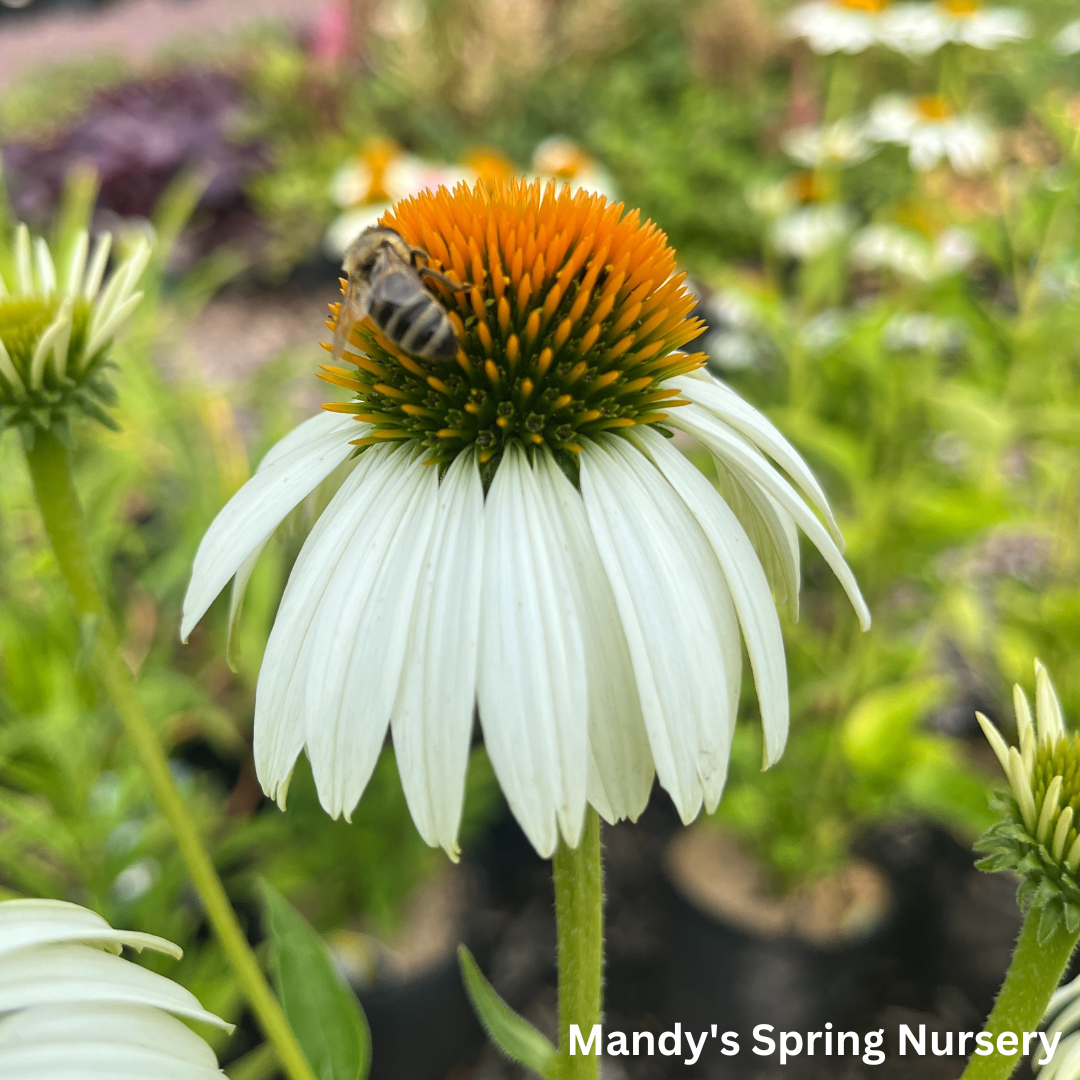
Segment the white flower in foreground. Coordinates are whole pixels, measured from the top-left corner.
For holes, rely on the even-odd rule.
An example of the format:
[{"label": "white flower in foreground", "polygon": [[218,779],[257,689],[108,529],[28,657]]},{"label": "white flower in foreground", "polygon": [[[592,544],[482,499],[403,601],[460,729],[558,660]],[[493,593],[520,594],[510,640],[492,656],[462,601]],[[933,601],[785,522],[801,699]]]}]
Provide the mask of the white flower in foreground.
[{"label": "white flower in foreground", "polygon": [[852,118],[845,118],[829,125],[810,125],[791,129],[782,137],[781,145],[789,157],[808,168],[834,167],[856,164],[869,158],[878,148],[874,141],[868,137],[864,121]]},{"label": "white flower in foreground", "polygon": [[1041,1025],[1050,1043],[1060,1040],[1051,1059],[1047,1063],[1045,1050],[1041,1047],[1028,1058],[1033,1073],[1041,1080],[1078,1080],[1080,1076],[1080,975],[1058,989],[1051,998]]},{"label": "white flower in foreground", "polygon": [[[477,706],[487,750],[509,805],[539,853],[550,856],[560,835],[576,846],[588,802],[608,821],[640,815],[656,773],[686,821],[717,804],[724,785],[740,687],[742,638],[750,658],[763,722],[766,764],[781,756],[789,723],[786,673],[777,602],[796,604],[799,585],[798,525],[822,552],[867,626],[870,616],[840,549],[840,534],[821,487],[778,429],[727,387],[700,372],[705,357],[678,351],[702,331],[663,232],[600,197],[554,185],[514,183],[421,195],[396,206],[390,225],[474,288],[444,297],[461,342],[456,359],[436,362],[407,355],[366,324],[352,333],[351,368],[327,368],[326,377],[356,394],[296,428],[217,517],[200,545],[182,615],[185,639],[230,578],[248,573],[252,559],[291,509],[361,444],[363,453],[308,538],[296,563],[272,628],[258,683],[254,737],[257,772],[266,791],[283,803],[297,757],[306,750],[323,807],[334,815],[351,813],[369,780],[389,727],[409,808],[423,838],[455,855],[474,710]],[[694,435],[716,459],[720,492],[673,447],[659,423]]]},{"label": "white flower in foreground", "polygon": [[115,394],[106,377],[108,354],[114,338],[143,296],[136,288],[152,252],[149,241],[141,238],[102,289],[112,243],[110,234],[99,235],[91,253],[88,233],[79,233],[63,266],[57,268],[47,242],[40,238],[32,239],[26,225],[19,225],[14,235],[13,272],[0,279],[0,434],[8,426],[19,427],[28,442],[36,429],[55,429],[64,439],[71,416],[81,414],[115,428],[106,408],[115,402]]},{"label": "white flower in foreground", "polygon": [[868,270],[884,269],[917,281],[930,282],[959,272],[970,264],[976,253],[975,243],[969,231],[959,228],[948,228],[930,240],[917,231],[890,224],[881,223],[866,226],[853,239],[850,250],[851,262],[858,268]]},{"label": "white flower in foreground", "polygon": [[908,146],[911,166],[918,171],[927,171],[946,159],[956,172],[965,175],[989,168],[995,162],[997,149],[993,131],[979,118],[954,113],[942,97],[934,95],[914,98],[891,94],[878,100],[871,109],[869,131],[872,137],[882,142]]},{"label": "white flower in foreground", "polygon": [[1056,34],[1053,40],[1053,46],[1056,52],[1062,55],[1072,55],[1080,51],[1080,18],[1067,24]]},{"label": "white flower in foreground", "polygon": [[98,915],[77,905],[51,900],[13,900],[0,903],[0,1076],[8,1080],[222,1080],[212,1048],[177,1017],[232,1030],[231,1026],[204,1010],[194,996],[171,980],[119,957],[122,947],[149,948],[179,958],[180,950],[168,941],[148,934],[114,930]]},{"label": "white flower in foreground", "polygon": [[883,12],[887,8],[888,0],[811,0],[794,7],[784,20],[784,27],[789,36],[806,40],[813,51],[826,55],[838,52],[856,55],[878,42]]},{"label": "white flower in foreground", "polygon": [[773,245],[781,253],[802,260],[812,259],[841,243],[853,231],[856,219],[853,210],[840,203],[809,204],[791,211],[774,221],[770,234]]},{"label": "white flower in foreground", "polygon": [[881,42],[914,58],[929,55],[947,43],[964,44],[989,51],[1007,43],[1021,41],[1031,35],[1030,22],[1025,12],[1015,8],[997,7],[986,8],[974,0],[945,0],[939,3],[904,3],[892,5],[882,18],[880,34]]}]

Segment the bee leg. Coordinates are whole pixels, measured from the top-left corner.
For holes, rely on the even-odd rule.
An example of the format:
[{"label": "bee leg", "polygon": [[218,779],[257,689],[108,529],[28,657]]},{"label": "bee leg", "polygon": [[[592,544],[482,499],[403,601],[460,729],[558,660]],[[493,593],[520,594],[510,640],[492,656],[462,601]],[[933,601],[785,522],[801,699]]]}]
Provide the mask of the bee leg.
[{"label": "bee leg", "polygon": [[463,284],[455,282],[444,274],[440,272],[427,267],[422,267],[417,271],[420,275],[429,277],[448,287],[453,291],[461,291],[468,290],[474,287],[472,284]]}]

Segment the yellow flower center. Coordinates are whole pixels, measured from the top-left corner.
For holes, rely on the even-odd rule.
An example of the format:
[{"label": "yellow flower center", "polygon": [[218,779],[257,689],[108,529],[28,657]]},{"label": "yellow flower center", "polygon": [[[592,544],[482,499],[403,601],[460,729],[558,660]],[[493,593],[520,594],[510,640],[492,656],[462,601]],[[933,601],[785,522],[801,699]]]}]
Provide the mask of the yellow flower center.
[{"label": "yellow flower center", "polygon": [[393,161],[401,155],[401,148],[391,139],[376,137],[367,141],[358,156],[359,160],[368,171],[369,177],[368,189],[364,197],[364,202],[370,204],[390,201],[391,197],[386,188],[386,174]]},{"label": "yellow flower center", "polygon": [[467,447],[477,447],[481,463],[496,461],[509,441],[550,448],[570,461],[581,448],[580,439],[606,431],[662,422],[679,392],[660,386],[667,378],[699,368],[705,357],[676,351],[701,332],[701,321],[688,317],[695,304],[662,231],[633,212],[587,191],[516,181],[426,192],[398,203],[380,222],[428,253],[432,265],[469,289],[454,292],[442,285],[430,286],[449,313],[459,341],[456,357],[443,362],[410,356],[382,335],[369,319],[352,331],[352,342],[362,355],[345,353],[355,370],[326,367],[322,378],[356,392],[353,403],[328,405],[375,427],[358,445],[397,439],[414,439],[430,449],[433,462],[447,462]]},{"label": "yellow flower center", "polygon": [[[28,375],[32,358],[40,337],[56,316],[60,302],[56,297],[40,298],[10,297],[0,301],[0,340],[21,377]],[[81,300],[76,302],[73,312],[73,324],[69,347],[69,356],[77,356],[82,347],[89,315],[89,305]]]},{"label": "yellow flower center", "polygon": [[802,204],[820,203],[828,200],[833,193],[833,185],[825,174],[812,171],[803,171],[795,175],[792,181],[796,200]]},{"label": "yellow flower center", "polygon": [[849,9],[861,11],[873,14],[879,13],[887,7],[891,0],[834,0],[841,6]]},{"label": "yellow flower center", "polygon": [[952,111],[944,97],[940,95],[924,95],[917,98],[915,103],[917,112],[923,120],[935,122],[945,120],[951,115]]},{"label": "yellow flower center", "polygon": [[978,0],[939,0],[941,7],[950,15],[954,17],[969,17],[979,10],[981,5]]}]

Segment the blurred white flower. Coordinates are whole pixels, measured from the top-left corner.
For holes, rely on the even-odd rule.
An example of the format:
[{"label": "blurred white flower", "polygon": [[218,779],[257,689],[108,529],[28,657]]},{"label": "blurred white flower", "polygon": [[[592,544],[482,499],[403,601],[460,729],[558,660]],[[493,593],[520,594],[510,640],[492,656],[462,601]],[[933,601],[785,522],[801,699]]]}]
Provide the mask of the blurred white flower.
[{"label": "blurred white flower", "polygon": [[800,329],[799,337],[804,348],[812,354],[821,354],[829,352],[839,344],[847,334],[848,324],[848,316],[843,310],[834,308],[819,312],[806,321]]},{"label": "blurred white flower", "polygon": [[994,133],[980,118],[955,114],[942,97],[935,95],[912,98],[899,95],[886,95],[872,105],[868,130],[871,136],[879,141],[908,146],[911,166],[918,171],[927,171],[946,158],[956,172],[965,175],[989,168],[996,159],[997,147]]},{"label": "blurred white flower", "polygon": [[844,118],[830,125],[810,125],[791,129],[782,137],[781,144],[785,152],[795,161],[809,168],[815,168],[855,164],[867,159],[877,150],[876,144],[867,134],[865,121],[853,118]]},{"label": "blurred white flower", "polygon": [[123,946],[149,948],[179,958],[182,950],[164,939],[142,933],[114,930],[98,914],[76,905],[52,900],[13,900],[0,903],[0,1075],[6,1080],[73,1080],[223,1080],[213,1050],[176,1016],[232,1030],[232,1026],[204,1010],[192,994],[167,978],[119,957]]},{"label": "blurred white flower", "polygon": [[1080,18],[1066,25],[1054,36],[1053,45],[1055,51],[1062,55],[1070,55],[1080,52]]},{"label": "blurred white flower", "polygon": [[696,314],[705,319],[709,329],[695,345],[710,357],[710,366],[725,372],[744,370],[758,363],[772,351],[772,343],[765,332],[750,300],[741,292],[731,289],[723,289],[713,293],[701,302]]},{"label": "blurred white flower", "polygon": [[883,343],[892,352],[934,352],[943,353],[957,351],[963,344],[964,336],[962,326],[956,320],[943,318],[929,313],[898,313],[889,320],[883,331]]},{"label": "blurred white flower", "polygon": [[552,135],[542,140],[534,149],[532,160],[533,176],[542,180],[554,179],[567,182],[572,191],[583,189],[614,201],[618,198],[615,181],[609,172],[574,141],[563,135]]},{"label": "blurred white flower", "polygon": [[324,241],[326,255],[338,259],[362,230],[374,224],[398,199],[442,186],[450,188],[462,181],[472,183],[476,177],[475,171],[465,166],[430,162],[404,151],[389,139],[373,139],[356,155],[341,166],[331,179],[330,191],[332,199],[343,211],[328,227]]},{"label": "blurred white flower", "polygon": [[916,231],[891,224],[871,224],[860,231],[853,239],[850,250],[851,261],[858,269],[873,270],[884,269],[915,280],[927,282],[956,273],[968,266],[975,256],[977,248],[969,231],[957,227],[944,230],[931,240]]},{"label": "blurred white flower", "polygon": [[831,202],[803,206],[784,214],[774,222],[770,233],[772,242],[778,252],[802,260],[812,259],[840,243],[853,231],[856,219],[852,210],[841,203]]},{"label": "blurred white flower", "polygon": [[844,53],[853,54],[863,51],[878,42],[883,10],[887,8],[888,0],[811,0],[797,6],[789,12],[784,22],[784,28],[789,36],[806,40],[812,50],[820,54]]},{"label": "blurred white flower", "polygon": [[1003,44],[1022,40],[1030,36],[1030,22],[1026,14],[1019,9],[1003,7],[984,8],[975,0],[945,0],[937,3],[903,3],[894,5],[881,17],[880,40],[890,47],[913,57],[927,56],[948,43],[964,44],[987,50],[996,48]]}]

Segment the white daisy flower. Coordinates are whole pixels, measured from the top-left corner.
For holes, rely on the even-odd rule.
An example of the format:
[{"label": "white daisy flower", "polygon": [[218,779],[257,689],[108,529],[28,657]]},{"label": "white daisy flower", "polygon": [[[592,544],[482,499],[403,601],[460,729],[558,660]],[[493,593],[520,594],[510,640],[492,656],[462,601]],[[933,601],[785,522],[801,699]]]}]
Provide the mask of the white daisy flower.
[{"label": "white daisy flower", "polygon": [[911,166],[918,171],[927,171],[946,159],[956,172],[965,175],[989,168],[996,161],[997,147],[993,131],[980,119],[972,116],[955,114],[944,99],[937,95],[911,98],[899,95],[888,95],[877,100],[871,108],[868,131],[877,141],[908,146]]},{"label": "white daisy flower", "polygon": [[878,42],[883,13],[887,8],[889,0],[812,0],[794,7],[784,20],[784,28],[790,37],[805,39],[814,52],[827,55],[839,52],[854,54],[861,52]]},{"label": "white daisy flower", "polygon": [[179,958],[182,950],[164,939],[142,933],[114,930],[98,915],[77,905],[51,900],[13,900],[0,903],[0,1075],[6,1080],[77,1080],[220,1080],[223,1076],[210,1045],[176,1017],[232,1030],[232,1026],[204,1010],[192,994],[167,978],[119,957],[123,946],[148,948]]},{"label": "white daisy flower", "polygon": [[1031,33],[1030,21],[1025,13],[1019,9],[1002,7],[984,7],[975,0],[943,0],[937,3],[902,3],[891,6],[881,19],[880,39],[885,44],[912,57],[927,56],[948,43],[964,44],[986,50],[992,50],[1004,44],[1026,39]]},{"label": "white daisy flower", "polygon": [[788,156],[807,168],[835,167],[856,164],[869,158],[878,149],[873,140],[867,136],[865,121],[855,118],[844,118],[830,125],[810,125],[791,129],[782,137],[781,144]]},{"label": "white daisy flower", "polygon": [[1053,1055],[1048,1061],[1045,1048],[1041,1046],[1028,1058],[1032,1071],[1039,1080],[1078,1080],[1080,1076],[1080,975],[1058,989],[1051,998],[1041,1025],[1045,1032],[1047,1041],[1052,1045],[1057,1044]]},{"label": "white daisy flower", "polygon": [[[474,710],[478,711],[487,750],[508,803],[538,852],[551,856],[560,834],[574,847],[589,803],[608,821],[639,816],[656,772],[686,822],[717,804],[724,786],[741,679],[741,632],[755,674],[769,764],[782,753],[788,725],[787,685],[777,602],[796,604],[799,578],[796,525],[805,531],[838,576],[865,627],[870,615],[841,553],[839,531],[819,483],[774,426],[678,348],[702,330],[663,232],[597,195],[516,182],[421,195],[396,206],[389,224],[473,289],[442,294],[460,341],[456,358],[439,362],[405,354],[367,323],[352,332],[351,369],[327,368],[326,378],[352,390],[356,398],[302,424],[224,508],[199,546],[180,629],[185,638],[229,580],[244,569],[291,509],[361,444],[362,455],[307,539],[291,575],[271,633],[258,682],[254,737],[257,771],[265,790],[283,804],[298,754],[308,753],[322,805],[334,816],[353,812],[390,730],[409,809],[423,838],[455,855]],[[691,433],[716,457],[720,492],[665,439],[661,424]]]},{"label": "white daisy flower", "polygon": [[113,339],[134,311],[143,294],[136,288],[152,253],[149,240],[140,238],[103,289],[102,285],[112,246],[110,234],[99,235],[91,251],[88,233],[79,233],[64,266],[57,268],[47,243],[41,237],[32,239],[25,224],[15,230],[12,272],[0,276],[0,434],[8,425],[22,429],[25,440],[32,441],[34,430],[53,428],[64,439],[71,414],[82,414],[111,427],[116,426],[106,409],[115,402],[115,393],[106,377],[108,356]]},{"label": "white daisy flower", "polygon": [[934,281],[959,272],[967,267],[974,258],[977,250],[973,238],[967,230],[956,227],[944,230],[931,240],[914,230],[890,224],[881,223],[868,225],[854,237],[850,250],[851,261],[857,268],[867,270],[889,270],[901,276],[924,282]]},{"label": "white daisy flower", "polygon": [[1055,51],[1062,55],[1072,55],[1080,51],[1080,18],[1066,25],[1054,36],[1053,45]]},{"label": "white daisy flower", "polygon": [[780,253],[802,260],[813,259],[844,241],[854,229],[856,219],[853,211],[842,203],[830,202],[803,206],[783,215],[774,222],[770,234],[773,245]]}]

